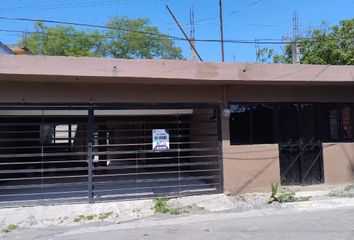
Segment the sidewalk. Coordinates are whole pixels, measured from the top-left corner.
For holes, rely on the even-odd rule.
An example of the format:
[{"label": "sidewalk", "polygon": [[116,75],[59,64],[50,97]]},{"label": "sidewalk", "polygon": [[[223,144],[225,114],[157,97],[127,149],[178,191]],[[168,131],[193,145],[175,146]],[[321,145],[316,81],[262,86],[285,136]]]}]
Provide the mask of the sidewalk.
[{"label": "sidewalk", "polygon": [[[11,224],[21,228],[59,226],[78,226],[81,224],[107,225],[127,222],[152,217],[165,218],[174,218],[174,215],[155,213],[154,208],[154,199],[149,200],[143,200],[112,202],[89,204],[72,204],[48,206],[21,207],[15,208],[6,208],[0,209],[0,228],[4,229]],[[270,193],[257,193],[234,196],[228,196],[224,194],[206,195],[184,197],[171,199],[167,201],[167,206],[172,209],[178,210],[174,214],[185,217],[193,217],[193,215],[207,214],[219,212],[236,213],[245,214],[245,216],[258,211],[275,213],[279,212],[316,210],[346,207],[354,207],[354,198],[342,198],[329,196],[329,193],[345,186],[321,186],[317,188],[313,187],[291,187],[290,190],[301,190],[295,195],[300,196],[311,196],[311,200],[305,202],[277,203],[267,204]]]}]

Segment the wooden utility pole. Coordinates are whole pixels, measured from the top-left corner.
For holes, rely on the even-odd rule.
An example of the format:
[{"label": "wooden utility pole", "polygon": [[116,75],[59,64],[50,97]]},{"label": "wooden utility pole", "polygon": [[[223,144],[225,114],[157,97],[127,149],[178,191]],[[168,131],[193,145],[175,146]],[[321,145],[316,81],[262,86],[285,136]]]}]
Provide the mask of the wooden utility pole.
[{"label": "wooden utility pole", "polygon": [[292,58],[293,64],[300,64],[300,46],[298,42],[299,35],[298,16],[297,12],[295,11],[294,10],[293,19],[293,36],[292,53]]},{"label": "wooden utility pole", "polygon": [[220,26],[221,42],[221,51],[222,57],[222,61],[223,63],[225,59],[224,52],[224,41],[223,24],[223,15],[222,4],[222,0],[219,0],[219,4],[220,16]]},{"label": "wooden utility pole", "polygon": [[[195,28],[194,13],[194,9],[192,5],[190,8],[190,40],[192,44],[194,47],[195,49]],[[196,53],[192,47],[191,48],[191,60],[195,61],[196,59]]]},{"label": "wooden utility pole", "polygon": [[194,45],[189,38],[179,22],[175,16],[172,11],[169,7],[165,1],[166,0],[162,0],[165,6],[169,13],[170,14],[177,25],[178,27],[181,31],[187,41],[189,42],[190,46],[196,54],[200,61],[203,62],[203,60],[200,55],[196,49]]}]

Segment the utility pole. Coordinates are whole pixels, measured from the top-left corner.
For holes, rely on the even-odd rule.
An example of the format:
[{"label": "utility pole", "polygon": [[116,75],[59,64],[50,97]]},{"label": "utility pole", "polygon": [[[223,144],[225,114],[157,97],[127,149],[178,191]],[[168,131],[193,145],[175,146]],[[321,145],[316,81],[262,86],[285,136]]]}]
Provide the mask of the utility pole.
[{"label": "utility pole", "polygon": [[194,9],[192,5],[190,8],[190,40],[192,45],[191,46],[191,60],[194,61],[196,60],[196,52],[194,51],[195,47],[195,24],[194,13]]},{"label": "utility pole", "polygon": [[259,56],[260,58],[259,53],[260,49],[259,44],[259,40],[257,39],[255,39],[255,43],[256,53],[256,62],[259,63],[260,61]]},{"label": "utility pole", "polygon": [[292,58],[293,64],[300,64],[300,44],[298,43],[299,33],[298,19],[298,15],[296,11],[294,11],[293,18],[293,35],[292,52]]},{"label": "utility pole", "polygon": [[219,4],[220,16],[220,26],[221,42],[221,51],[222,57],[222,61],[223,63],[225,59],[224,54],[224,40],[223,23],[223,13],[222,4],[222,0],[219,0]]},{"label": "utility pole", "polygon": [[166,0],[162,0],[162,1],[164,4],[169,13],[177,25],[179,29],[180,29],[185,38],[189,43],[191,47],[195,52],[200,61],[203,62],[203,60],[198,52],[194,46],[191,41],[188,37],[186,33],[177,19],[170,8],[169,7],[165,1]]}]

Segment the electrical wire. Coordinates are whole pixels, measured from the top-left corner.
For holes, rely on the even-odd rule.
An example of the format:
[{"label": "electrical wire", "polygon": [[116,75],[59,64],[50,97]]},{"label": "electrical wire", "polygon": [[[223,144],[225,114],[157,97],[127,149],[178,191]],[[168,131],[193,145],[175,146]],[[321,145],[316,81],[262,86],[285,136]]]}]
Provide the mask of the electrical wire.
[{"label": "electrical wire", "polygon": [[0,20],[19,21],[39,22],[48,23],[58,24],[69,25],[85,27],[97,28],[104,29],[117,30],[129,32],[145,34],[150,35],[163,37],[167,37],[174,40],[184,40],[184,38],[182,38],[170,35],[145,31],[134,30],[126,28],[111,27],[109,26],[100,25],[84,23],[79,23],[64,21],[60,21],[44,19],[21,18],[5,17],[0,17]]},{"label": "electrical wire", "polygon": [[[117,37],[112,35],[95,34],[89,35],[91,34],[58,34],[54,33],[42,32],[24,31],[20,30],[0,29],[0,32],[9,33],[17,33],[22,36],[31,35],[44,35],[56,37],[64,36],[79,37],[87,37],[98,38],[113,39]],[[266,39],[248,40],[226,39],[223,42],[233,44],[253,44],[258,43],[256,44],[282,45],[286,45],[294,42],[289,40],[275,39]],[[327,38],[323,39],[302,38],[296,41],[298,43],[317,42],[325,42],[329,41],[338,40],[353,39],[354,35],[352,36]],[[220,43],[222,41],[218,39],[195,39],[196,42],[216,43]],[[188,41],[183,38],[175,39],[175,40],[182,41]]]},{"label": "electrical wire", "polygon": [[9,8],[0,8],[0,12],[12,12],[42,10],[52,10],[64,8],[75,8],[96,7],[101,7],[117,5],[134,5],[138,4],[154,2],[155,2],[159,0],[138,0],[140,1],[134,0],[110,0],[108,1],[98,1],[86,2],[60,3],[49,5],[43,5],[25,6],[21,6]]}]

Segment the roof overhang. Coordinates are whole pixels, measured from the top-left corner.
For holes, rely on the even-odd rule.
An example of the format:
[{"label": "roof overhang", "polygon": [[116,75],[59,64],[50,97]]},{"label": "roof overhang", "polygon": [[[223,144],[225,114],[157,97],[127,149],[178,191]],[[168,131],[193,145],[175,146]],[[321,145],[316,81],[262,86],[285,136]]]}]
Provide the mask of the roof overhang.
[{"label": "roof overhang", "polygon": [[354,85],[354,66],[305,65],[281,64],[228,63],[220,63],[185,61],[169,60],[136,60],[101,58],[75,57],[31,56],[22,56],[0,55],[0,81],[29,81],[87,83],[118,83],[182,85],[225,85],[241,84],[270,85]]}]

